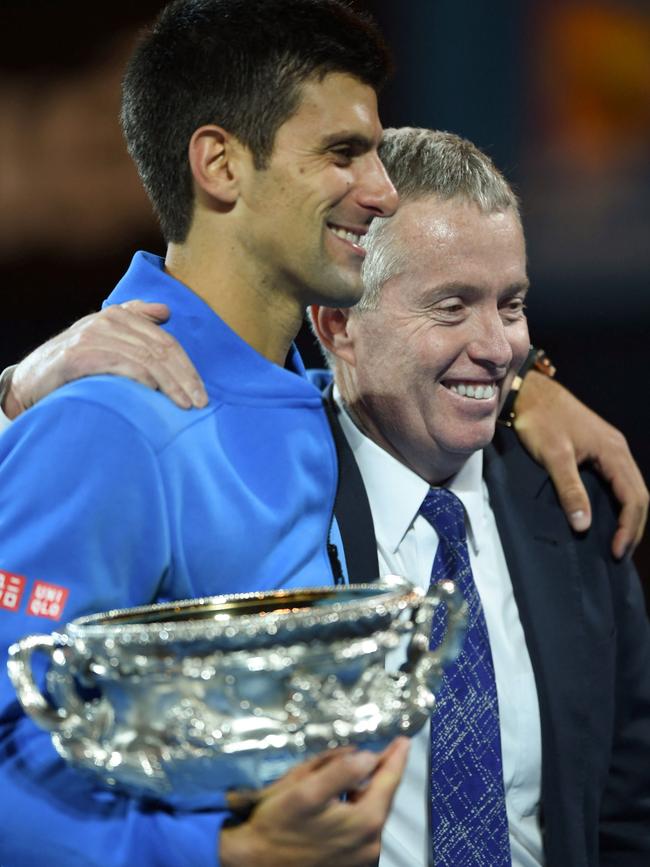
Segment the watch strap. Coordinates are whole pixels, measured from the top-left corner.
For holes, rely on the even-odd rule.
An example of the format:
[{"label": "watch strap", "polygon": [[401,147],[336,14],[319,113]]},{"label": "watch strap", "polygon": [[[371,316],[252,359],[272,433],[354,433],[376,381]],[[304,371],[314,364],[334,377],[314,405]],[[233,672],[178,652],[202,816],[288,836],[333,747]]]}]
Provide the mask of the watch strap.
[{"label": "watch strap", "polygon": [[515,404],[523,381],[528,372],[533,369],[552,379],[556,373],[556,368],[543,349],[539,349],[531,346],[527,357],[514,379],[497,420],[500,423],[508,427],[512,427],[516,418]]}]

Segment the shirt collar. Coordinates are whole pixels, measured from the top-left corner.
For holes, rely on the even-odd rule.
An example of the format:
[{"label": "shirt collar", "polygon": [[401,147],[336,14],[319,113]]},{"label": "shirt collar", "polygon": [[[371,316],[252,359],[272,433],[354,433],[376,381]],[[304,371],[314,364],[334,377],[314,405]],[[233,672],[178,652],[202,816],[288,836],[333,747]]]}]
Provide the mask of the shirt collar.
[{"label": "shirt collar", "polygon": [[[336,386],[332,394],[337,404],[342,410],[339,417],[341,426],[359,467],[369,499],[376,535],[392,553],[396,553],[404,537],[413,524],[429,487],[427,482],[364,434],[351,418]],[[482,477],[483,465],[483,451],[479,450],[471,455],[460,470],[446,485],[462,502],[465,512],[468,539],[475,553],[479,552],[481,536],[486,518],[486,496]]]},{"label": "shirt collar", "polygon": [[304,367],[296,348],[292,344],[284,369],[266,359],[241,338],[196,294],[165,271],[163,258],[140,251],[135,254],[128,270],[103,305],[119,304],[132,299],[165,303],[170,309],[170,319],[161,326],[182,342],[183,347],[197,369],[209,392],[216,386],[220,393],[231,393],[268,401],[302,399],[317,406],[321,401],[320,392],[306,379]]}]

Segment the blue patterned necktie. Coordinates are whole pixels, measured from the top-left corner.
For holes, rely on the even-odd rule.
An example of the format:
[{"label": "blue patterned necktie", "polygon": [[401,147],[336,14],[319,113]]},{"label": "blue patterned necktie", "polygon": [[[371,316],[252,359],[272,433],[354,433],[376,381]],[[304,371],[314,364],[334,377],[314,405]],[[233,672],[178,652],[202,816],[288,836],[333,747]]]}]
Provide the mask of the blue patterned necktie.
[{"label": "blue patterned necktie", "polygon": [[[494,669],[484,613],[471,571],[465,531],[463,505],[453,493],[443,488],[431,488],[419,510],[440,536],[432,570],[431,583],[449,579],[454,581],[468,603],[468,626],[463,650],[455,662],[447,669],[438,694],[431,725],[431,827],[434,864],[438,867],[510,867],[511,861],[503,777],[498,707]],[[431,647],[438,646],[444,633],[444,613],[438,611],[432,625]]]}]

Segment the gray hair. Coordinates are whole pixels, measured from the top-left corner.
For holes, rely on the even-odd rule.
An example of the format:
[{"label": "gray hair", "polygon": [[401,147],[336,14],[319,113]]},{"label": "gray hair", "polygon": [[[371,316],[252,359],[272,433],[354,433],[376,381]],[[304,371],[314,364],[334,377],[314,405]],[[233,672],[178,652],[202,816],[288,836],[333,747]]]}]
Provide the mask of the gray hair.
[{"label": "gray hair", "polygon": [[[443,200],[459,199],[476,204],[484,214],[511,209],[520,217],[518,200],[508,183],[489,158],[471,142],[452,133],[416,128],[405,127],[400,129],[386,129],[379,150],[380,156],[395,187],[402,203],[433,196]],[[404,257],[409,254],[390,243],[390,218],[374,220],[365,239],[367,253],[362,272],[365,293],[354,309],[360,311],[376,309],[381,288],[404,262]]]}]

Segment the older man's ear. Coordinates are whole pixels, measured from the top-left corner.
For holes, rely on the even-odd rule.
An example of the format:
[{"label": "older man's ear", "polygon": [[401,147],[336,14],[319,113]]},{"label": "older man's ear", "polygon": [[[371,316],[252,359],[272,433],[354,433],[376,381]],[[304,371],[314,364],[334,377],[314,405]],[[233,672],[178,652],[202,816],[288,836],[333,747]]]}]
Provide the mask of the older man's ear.
[{"label": "older man's ear", "polygon": [[310,305],[310,315],[315,333],[326,352],[354,366],[355,356],[354,318],[348,309],[324,307],[317,305]]}]

